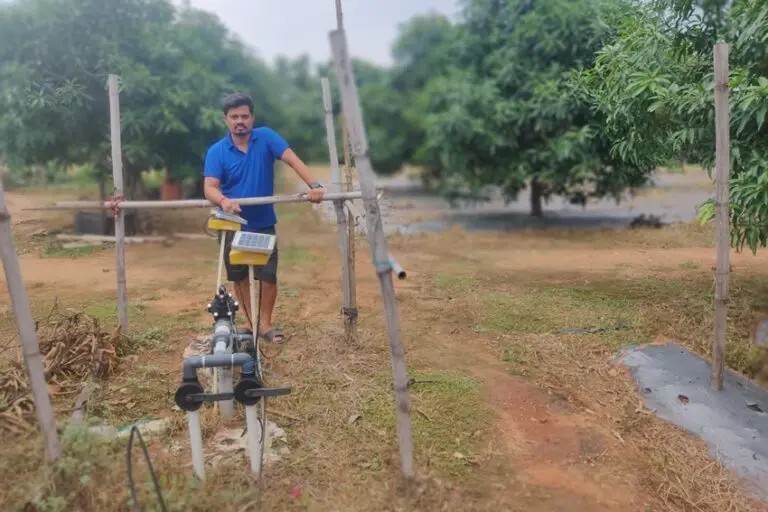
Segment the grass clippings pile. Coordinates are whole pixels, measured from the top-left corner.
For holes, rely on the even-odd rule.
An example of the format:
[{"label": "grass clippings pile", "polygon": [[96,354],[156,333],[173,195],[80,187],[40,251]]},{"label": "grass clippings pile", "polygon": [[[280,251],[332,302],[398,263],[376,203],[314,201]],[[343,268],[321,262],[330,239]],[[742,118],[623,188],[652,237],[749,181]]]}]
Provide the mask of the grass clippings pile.
[{"label": "grass clippings pile", "polygon": [[90,376],[101,378],[108,376],[114,370],[117,360],[117,352],[121,338],[118,328],[111,332],[103,331],[100,321],[82,312],[67,310],[65,312],[52,315],[47,323],[36,327],[41,352],[44,356],[44,365],[46,377],[50,384],[66,387],[78,385]]},{"label": "grass clippings pile", "polygon": [[[84,313],[71,310],[60,311],[57,304],[47,317],[36,325],[39,346],[43,359],[45,375],[50,394],[55,396],[76,393],[85,381],[91,377],[104,378],[111,374],[116,366],[121,338],[118,330],[111,332],[104,331],[98,320]],[[19,435],[33,426],[34,406],[26,373],[21,361],[5,362],[0,370],[0,434]]]},{"label": "grass clippings pile", "polygon": [[10,435],[20,435],[31,427],[30,421],[34,413],[34,404],[28,388],[27,378],[22,368],[16,365],[10,365],[0,371],[0,432],[3,436]]}]

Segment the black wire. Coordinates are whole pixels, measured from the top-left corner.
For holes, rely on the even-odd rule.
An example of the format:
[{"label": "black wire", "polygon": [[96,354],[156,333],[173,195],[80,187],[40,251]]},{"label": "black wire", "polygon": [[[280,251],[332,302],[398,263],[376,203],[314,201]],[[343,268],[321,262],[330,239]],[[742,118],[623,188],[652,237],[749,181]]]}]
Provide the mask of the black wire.
[{"label": "black wire", "polygon": [[140,512],[141,510],[138,500],[135,484],[132,473],[132,449],[134,433],[137,434],[153,483],[157,495],[161,510],[167,512],[167,508],[165,504],[159,484],[153,468],[149,454],[138,427],[135,424],[131,429],[126,452],[126,459],[129,487],[133,504],[134,511]]}]

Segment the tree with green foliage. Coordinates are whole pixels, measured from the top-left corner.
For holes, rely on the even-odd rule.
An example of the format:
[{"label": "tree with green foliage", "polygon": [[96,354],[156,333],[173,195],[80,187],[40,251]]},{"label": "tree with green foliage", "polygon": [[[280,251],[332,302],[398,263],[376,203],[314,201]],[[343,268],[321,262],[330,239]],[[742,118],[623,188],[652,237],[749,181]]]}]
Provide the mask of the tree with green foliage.
[{"label": "tree with green foliage", "polygon": [[513,198],[530,183],[532,215],[542,215],[542,201],[553,195],[566,196],[572,203],[583,204],[591,197],[613,196],[618,200],[626,189],[646,185],[653,168],[629,165],[609,154],[610,144],[599,128],[602,120],[572,87],[568,77],[580,68],[591,65],[610,29],[600,21],[605,4],[602,0],[465,0],[455,45],[456,63],[443,76],[430,82],[428,111],[425,121],[428,148],[439,158],[441,186],[448,197],[480,197],[488,187],[498,187],[506,198]]},{"label": "tree with green foliage", "polygon": [[[612,151],[622,160],[636,166],[655,167],[681,157],[704,166],[711,175],[715,157],[713,46],[720,39],[730,44],[731,180],[731,223],[732,243],[739,251],[745,244],[755,252],[759,246],[765,247],[768,236],[768,139],[765,122],[768,111],[768,5],[759,0],[740,0],[733,2],[722,0],[658,0],[650,4],[634,3],[615,13],[616,35],[599,52],[594,66],[579,77],[577,83],[595,109],[605,118],[604,129],[612,141]],[[709,201],[700,210],[700,219],[706,221],[714,216],[713,202]]]},{"label": "tree with green foliage", "polygon": [[398,36],[393,46],[392,53],[394,63],[391,82],[392,88],[399,93],[403,107],[402,114],[397,132],[397,140],[396,151],[392,151],[393,156],[399,160],[396,166],[393,161],[392,167],[401,167],[405,163],[420,166],[422,170],[422,179],[428,186],[440,177],[439,155],[427,145],[427,116],[432,94],[431,84],[452,69],[457,52],[456,41],[459,34],[458,29],[447,17],[434,12],[413,17],[399,27]]},{"label": "tree with green foliage", "polygon": [[135,192],[140,172],[152,168],[166,169],[175,180],[199,176],[205,149],[225,131],[219,104],[225,93],[245,89],[253,94],[262,121],[280,122],[272,96],[277,87],[268,69],[231,36],[215,16],[187,7],[178,10],[167,0],[29,0],[0,8],[0,27],[3,33],[0,50],[0,151],[9,165],[35,165],[57,160],[70,164],[91,164],[104,176],[109,172],[109,119],[106,80],[109,73],[120,74],[123,154],[126,190]]},{"label": "tree with green foliage", "polygon": [[[407,108],[407,97],[392,87],[392,71],[386,68],[360,59],[353,58],[352,62],[361,103],[363,108],[370,149],[370,158],[377,174],[384,175],[392,174],[401,168],[406,160],[403,156],[403,148],[406,143],[404,112]],[[341,104],[338,89],[334,84],[335,71],[332,63],[328,62],[318,66],[315,82],[316,97],[312,99],[312,104],[317,105],[314,109],[322,113],[322,102],[319,84],[320,77],[324,76],[330,78],[334,114],[341,115]],[[327,147],[324,134],[322,139],[313,139],[321,142],[315,153],[327,155]],[[341,140],[341,123],[336,123],[337,140]],[[325,133],[321,115],[319,119],[320,130]],[[338,147],[340,155],[343,147],[340,143]],[[297,94],[307,94],[298,89]]]}]

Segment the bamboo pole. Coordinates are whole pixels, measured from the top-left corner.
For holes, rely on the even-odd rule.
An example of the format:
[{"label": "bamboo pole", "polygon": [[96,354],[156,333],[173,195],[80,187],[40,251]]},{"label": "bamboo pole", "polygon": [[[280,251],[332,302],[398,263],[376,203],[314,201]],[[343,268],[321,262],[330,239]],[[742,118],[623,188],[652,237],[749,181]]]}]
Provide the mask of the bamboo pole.
[{"label": "bamboo pole", "polygon": [[[350,309],[348,314],[350,321],[357,325],[358,311],[356,297],[356,261],[355,257],[356,249],[355,243],[356,237],[356,223],[351,208],[347,207],[347,223],[349,248],[348,253],[348,264],[351,281],[350,286],[351,290],[350,303]],[[344,118],[343,109],[342,105],[341,126],[341,130],[343,142],[345,185],[346,192],[352,192],[354,187],[350,160],[349,137]]]},{"label": "bamboo pole", "polygon": [[46,455],[49,461],[56,461],[61,456],[61,449],[56,428],[55,420],[45,378],[43,358],[40,352],[35,327],[21,273],[20,266],[14,242],[9,214],[6,208],[4,190],[0,179],[0,259],[3,265],[7,286],[11,301],[22,347],[24,361],[35,404],[35,412],[43,436]]},{"label": "bamboo pole", "polygon": [[[118,198],[123,197],[123,176],[121,150],[120,111],[119,104],[118,75],[110,74],[108,78],[112,160],[114,191],[113,197]],[[118,307],[118,317],[120,333],[126,334],[128,325],[126,277],[125,266],[125,231],[124,210],[120,207],[114,216],[115,225]]]},{"label": "bamboo pole", "polygon": [[328,78],[324,77],[321,80],[322,95],[324,108],[326,133],[330,159],[330,163],[332,175],[332,191],[338,193],[342,192],[341,173],[338,161],[338,152],[336,142],[330,86]]},{"label": "bamboo pole", "polygon": [[403,346],[401,342],[399,320],[392,275],[392,265],[389,259],[379,206],[376,196],[375,178],[368,154],[368,143],[353,70],[349,58],[345,33],[343,28],[330,32],[330,41],[337,78],[340,86],[343,111],[349,130],[353,154],[358,171],[362,197],[365,207],[368,239],[371,246],[374,266],[379,280],[385,313],[388,336],[392,359],[392,369],[396,406],[395,410],[400,451],[401,471],[406,482],[411,482],[414,476],[413,459],[413,444],[407,381],[407,371]]},{"label": "bamboo pole", "polygon": [[[119,205],[120,209],[164,209],[217,207],[207,199],[187,199],[185,200],[167,200],[121,201]],[[40,207],[24,208],[23,211],[38,211],[84,209],[111,209],[115,204],[111,201],[61,201],[53,204]],[[309,202],[305,194],[241,198],[234,199],[239,205],[260,205],[282,203],[288,203]],[[327,201],[360,199],[362,196],[360,192],[325,193],[323,200]]]},{"label": "bamboo pole", "polygon": [[[56,239],[63,241],[78,241],[90,243],[115,243],[118,237],[106,235],[99,235],[85,234],[81,235],[75,234],[57,234]],[[123,237],[124,243],[129,244],[138,244],[158,242],[164,242],[171,239],[170,237],[162,236],[141,236],[137,237]],[[203,235],[207,238],[211,238],[210,237]]]},{"label": "bamboo pole", "polygon": [[337,30],[343,30],[343,14],[342,9],[341,0],[335,0],[335,6],[337,22]]},{"label": "bamboo pole", "polygon": [[728,289],[730,273],[729,194],[730,132],[728,96],[728,79],[729,75],[728,54],[728,45],[724,43],[717,43],[714,48],[716,146],[716,252],[717,256],[716,265],[714,309],[714,336],[712,354],[711,387],[719,391],[723,389],[724,366],[726,343]]},{"label": "bamboo pole", "polygon": [[[126,244],[136,244],[161,242],[172,242],[177,239],[196,240],[216,240],[216,238],[208,235],[197,233],[177,233],[164,236],[154,236],[150,235],[144,236],[126,236],[124,239]],[[116,237],[108,235],[78,234],[57,234],[56,239],[63,241],[78,241],[96,243],[115,243]]]},{"label": "bamboo pole", "polygon": [[[352,298],[353,294],[352,285],[354,278],[351,272],[349,255],[351,242],[342,200],[335,200],[333,204],[336,215],[342,266],[343,315],[346,340],[352,340],[356,335],[356,311],[352,305]],[[338,193],[342,192],[341,171],[339,166],[330,88],[329,80],[323,76],[321,81],[327,138],[332,174],[333,191]]]}]

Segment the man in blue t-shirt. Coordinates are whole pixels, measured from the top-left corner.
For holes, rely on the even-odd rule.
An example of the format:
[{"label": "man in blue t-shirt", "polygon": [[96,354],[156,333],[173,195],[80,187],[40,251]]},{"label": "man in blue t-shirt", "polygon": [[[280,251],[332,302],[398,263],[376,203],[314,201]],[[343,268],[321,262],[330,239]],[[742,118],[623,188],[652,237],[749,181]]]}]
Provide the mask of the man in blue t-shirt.
[{"label": "man in blue t-shirt", "polygon": [[[287,142],[273,130],[267,127],[253,128],[254,120],[252,99],[244,94],[232,94],[224,99],[223,110],[229,133],[210,147],[206,155],[204,169],[204,194],[207,199],[220,207],[226,212],[239,214],[248,221],[242,229],[246,231],[275,234],[276,217],[273,205],[240,205],[235,201],[239,198],[269,196],[274,195],[274,160],[281,160],[293,168],[310,189],[307,195],[309,201],[317,203],[322,201],[324,189],[312,176],[308,168],[289,146]],[[277,274],[278,252],[277,245],[266,266],[255,268],[255,278],[263,283],[258,331],[268,341],[283,342],[283,334],[272,325],[272,317],[277,295]],[[227,232],[225,240],[225,263],[228,281],[233,282],[235,293],[244,310],[247,324],[245,330],[253,333],[253,314],[250,310],[250,287],[247,266],[231,265],[229,261],[229,252],[234,232]]]}]

